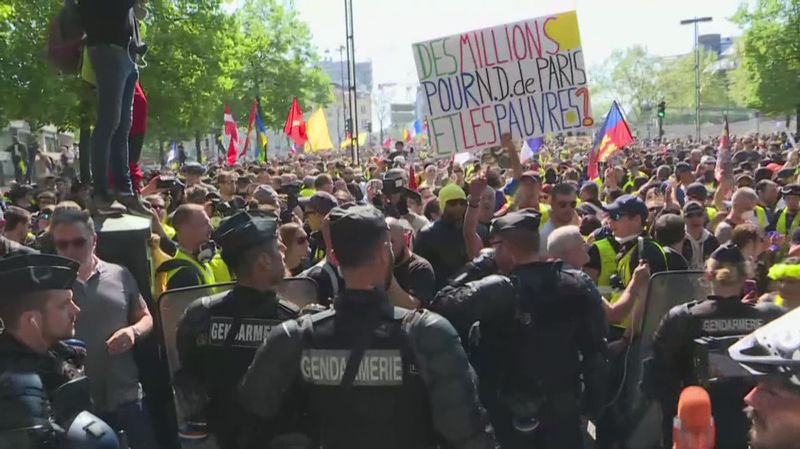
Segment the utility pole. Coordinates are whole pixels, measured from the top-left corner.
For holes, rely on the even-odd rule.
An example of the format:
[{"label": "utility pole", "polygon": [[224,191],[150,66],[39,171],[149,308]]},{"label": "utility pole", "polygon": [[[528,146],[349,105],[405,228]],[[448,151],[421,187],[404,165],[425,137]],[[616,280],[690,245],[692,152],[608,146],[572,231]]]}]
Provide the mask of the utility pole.
[{"label": "utility pole", "polygon": [[358,112],[355,63],[354,34],[353,11],[352,0],[344,0],[345,8],[346,30],[346,37],[348,64],[348,80],[349,102],[351,114],[349,118],[351,126],[351,138],[350,142],[351,150],[351,155],[353,163],[357,165],[359,161],[358,146],[361,142],[356,143],[358,136]]},{"label": "utility pole", "polygon": [[[341,76],[339,86],[341,90],[342,96],[342,121],[342,127],[338,129],[342,130],[342,131],[346,137],[346,131],[343,131],[346,127],[343,123],[347,123],[348,118],[347,109],[346,91],[344,83],[345,81],[345,60],[344,56],[345,46],[341,45],[338,50],[340,54],[340,64]],[[341,134],[339,136],[340,138],[339,145],[343,139]]]},{"label": "utility pole", "polygon": [[712,17],[694,17],[696,18],[681,20],[680,25],[694,25],[694,40],[695,62],[695,116],[696,138],[699,143],[701,138],[700,131],[700,63],[699,40],[699,30],[698,23],[709,22],[713,21]]}]

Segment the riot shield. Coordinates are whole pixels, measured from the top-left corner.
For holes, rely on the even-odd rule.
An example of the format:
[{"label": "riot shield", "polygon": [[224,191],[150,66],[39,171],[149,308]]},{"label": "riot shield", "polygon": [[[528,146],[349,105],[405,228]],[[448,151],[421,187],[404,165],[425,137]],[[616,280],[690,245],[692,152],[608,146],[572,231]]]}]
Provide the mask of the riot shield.
[{"label": "riot shield", "polygon": [[643,449],[659,446],[661,437],[661,412],[658,404],[642,394],[641,385],[644,361],[652,356],[653,337],[662,319],[672,307],[691,301],[704,299],[710,293],[710,285],[703,278],[703,271],[672,271],[657,273],[651,277],[639,334],[632,342],[627,355],[624,386],[626,409],[630,425],[626,446],[632,449]]},{"label": "riot shield", "polygon": [[[163,346],[169,368],[170,378],[174,380],[174,376],[180,366],[177,350],[176,339],[177,329],[184,312],[192,302],[200,298],[227,291],[233,287],[234,283],[207,285],[170,290],[165,292],[159,297],[158,304],[160,330],[163,341]],[[276,289],[279,300],[285,305],[299,312],[304,307],[314,301],[316,297],[316,285],[313,280],[306,278],[290,278],[285,280],[280,287]],[[183,421],[181,414],[182,407],[175,396],[176,416],[179,423]]]}]

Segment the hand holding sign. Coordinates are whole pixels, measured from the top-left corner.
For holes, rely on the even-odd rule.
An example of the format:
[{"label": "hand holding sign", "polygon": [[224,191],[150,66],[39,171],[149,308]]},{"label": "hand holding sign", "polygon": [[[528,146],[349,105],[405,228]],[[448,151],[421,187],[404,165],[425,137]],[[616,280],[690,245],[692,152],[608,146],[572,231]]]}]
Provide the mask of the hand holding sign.
[{"label": "hand holding sign", "polygon": [[424,98],[432,145],[439,155],[498,146],[502,135],[509,132],[516,138],[540,137],[549,132],[558,133],[583,129],[593,125],[586,72],[582,52],[576,14],[572,11],[469,32],[415,44],[413,50]]}]

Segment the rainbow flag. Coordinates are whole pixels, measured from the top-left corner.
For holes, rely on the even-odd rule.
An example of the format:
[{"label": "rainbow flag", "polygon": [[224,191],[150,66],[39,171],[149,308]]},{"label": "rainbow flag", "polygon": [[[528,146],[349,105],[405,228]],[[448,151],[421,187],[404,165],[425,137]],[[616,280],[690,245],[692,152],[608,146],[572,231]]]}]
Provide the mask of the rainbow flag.
[{"label": "rainbow flag", "polygon": [[614,101],[602,127],[597,134],[595,142],[589,156],[588,174],[590,179],[595,179],[599,178],[599,163],[607,161],[609,157],[626,146],[634,142],[634,138],[618,104]]}]

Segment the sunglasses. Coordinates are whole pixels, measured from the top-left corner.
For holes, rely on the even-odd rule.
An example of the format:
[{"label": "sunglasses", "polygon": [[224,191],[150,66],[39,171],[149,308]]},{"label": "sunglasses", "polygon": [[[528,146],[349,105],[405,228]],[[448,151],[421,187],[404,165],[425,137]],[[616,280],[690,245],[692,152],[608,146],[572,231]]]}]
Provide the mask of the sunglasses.
[{"label": "sunglasses", "polygon": [[51,213],[43,213],[40,215],[40,219],[46,220],[50,220],[51,216]]},{"label": "sunglasses", "polygon": [[83,248],[87,243],[89,239],[83,238],[79,238],[72,240],[63,240],[53,242],[58,250],[67,250],[71,246],[78,249]]},{"label": "sunglasses", "polygon": [[704,217],[704,213],[700,212],[696,212],[694,213],[690,213],[685,215],[685,218],[689,219],[692,218],[700,218]]}]

